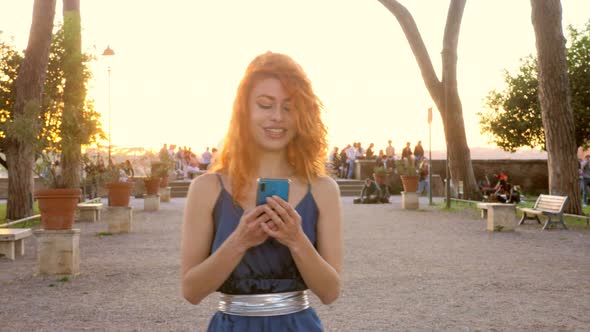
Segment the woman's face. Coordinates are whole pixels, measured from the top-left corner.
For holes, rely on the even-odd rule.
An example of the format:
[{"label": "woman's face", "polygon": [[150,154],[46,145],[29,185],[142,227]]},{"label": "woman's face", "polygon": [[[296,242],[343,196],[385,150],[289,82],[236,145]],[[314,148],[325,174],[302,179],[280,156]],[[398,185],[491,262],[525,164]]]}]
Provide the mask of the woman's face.
[{"label": "woman's face", "polygon": [[255,83],[249,95],[250,123],[251,133],[254,141],[262,150],[269,151],[279,151],[286,148],[288,144],[296,135],[295,117],[291,108],[291,103],[280,81],[274,78],[266,78]]}]

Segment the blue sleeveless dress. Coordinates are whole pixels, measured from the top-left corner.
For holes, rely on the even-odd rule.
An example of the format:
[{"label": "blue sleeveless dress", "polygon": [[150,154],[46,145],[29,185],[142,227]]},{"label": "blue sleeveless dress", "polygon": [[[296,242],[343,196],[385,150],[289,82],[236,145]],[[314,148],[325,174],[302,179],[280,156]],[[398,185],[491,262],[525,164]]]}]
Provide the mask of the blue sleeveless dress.
[{"label": "blue sleeveless dress", "polygon": [[[229,277],[217,291],[229,294],[253,294],[276,293],[307,290],[307,287],[298,270],[288,248],[272,238],[270,238],[260,245],[249,249]],[[285,315],[257,317],[231,315],[220,312],[215,314],[209,324],[208,331],[226,331],[241,332],[254,331],[258,332],[269,331],[297,331],[306,332],[323,331],[320,319],[311,307],[302,311]],[[237,226],[244,211],[233,199],[229,192],[225,190],[221,177],[217,173],[221,186],[221,191],[214,207],[213,215],[215,230],[211,253],[216,251]],[[302,218],[302,228],[312,244],[316,247],[316,229],[318,217],[318,209],[311,193],[311,186],[302,200],[295,208]]]}]

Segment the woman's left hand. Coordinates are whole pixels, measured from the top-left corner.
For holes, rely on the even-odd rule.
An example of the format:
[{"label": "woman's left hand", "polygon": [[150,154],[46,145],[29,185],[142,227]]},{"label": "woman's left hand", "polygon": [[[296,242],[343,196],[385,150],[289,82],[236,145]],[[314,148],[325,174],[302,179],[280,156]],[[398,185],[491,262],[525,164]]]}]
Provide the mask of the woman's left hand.
[{"label": "woman's left hand", "polygon": [[267,216],[271,219],[274,224],[274,227],[270,227],[267,223],[262,223],[261,225],[264,231],[270,236],[274,238],[282,244],[290,248],[291,248],[300,240],[302,235],[304,234],[301,225],[301,217],[289,203],[277,196],[267,197],[267,204],[264,209]]}]

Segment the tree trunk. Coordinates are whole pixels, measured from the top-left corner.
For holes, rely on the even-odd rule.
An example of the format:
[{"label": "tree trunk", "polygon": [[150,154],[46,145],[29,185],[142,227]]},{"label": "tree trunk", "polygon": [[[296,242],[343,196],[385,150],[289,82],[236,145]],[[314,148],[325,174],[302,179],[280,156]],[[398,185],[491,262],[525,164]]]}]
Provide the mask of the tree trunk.
[{"label": "tree trunk", "polygon": [[575,133],[573,114],[570,103],[570,93],[566,57],[565,40],[562,29],[562,15],[561,4],[559,0],[531,0],[532,10],[532,22],[535,32],[538,61],[539,98],[545,135],[546,148],[548,153],[549,189],[549,194],[569,196],[569,202],[565,212],[575,214],[582,214],[581,203],[581,195],[578,182],[578,164],[576,152]]},{"label": "tree trunk", "polygon": [[82,135],[80,125],[86,94],[82,68],[81,35],[80,0],[64,0],[63,5],[64,23],[63,27],[64,31],[64,47],[65,51],[64,68],[65,83],[64,88],[64,107],[62,123],[62,150],[61,161],[64,183],[66,187],[73,188],[80,188],[80,176],[81,148],[80,139]]},{"label": "tree trunk", "polygon": [[[52,37],[53,22],[55,14],[56,0],[34,0],[33,16],[28,44],[25,54],[16,82],[16,99],[14,109],[12,113],[15,121],[25,117],[31,117],[34,124],[39,120],[35,117],[41,112],[41,101]],[[7,167],[9,177],[8,183],[7,219],[13,220],[22,218],[33,214],[33,202],[32,198],[33,184],[33,168],[35,156],[35,134],[28,137],[10,137],[6,151]]]},{"label": "tree trunk", "polygon": [[379,0],[397,19],[408,41],[419,67],[426,86],[441,115],[445,132],[446,143],[449,156],[449,167],[454,188],[458,188],[459,181],[463,181],[464,194],[467,199],[481,200],[482,195],[475,178],[465,132],[461,101],[458,93],[456,73],[457,65],[457,50],[460,27],[466,0],[452,0],[448,12],[443,43],[442,61],[443,77],[442,83],[437,77],[428,53],[415,22],[408,10],[396,0]]}]

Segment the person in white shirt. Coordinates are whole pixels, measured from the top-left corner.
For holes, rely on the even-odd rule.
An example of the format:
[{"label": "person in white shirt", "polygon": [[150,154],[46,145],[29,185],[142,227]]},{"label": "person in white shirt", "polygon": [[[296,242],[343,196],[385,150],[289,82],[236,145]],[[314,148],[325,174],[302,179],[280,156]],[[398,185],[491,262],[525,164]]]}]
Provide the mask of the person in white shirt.
[{"label": "person in white shirt", "polygon": [[348,172],[347,177],[348,179],[352,179],[352,175],[354,170],[354,163],[357,158],[357,149],[353,147],[349,147],[346,151],[347,160],[346,161],[348,165]]}]

